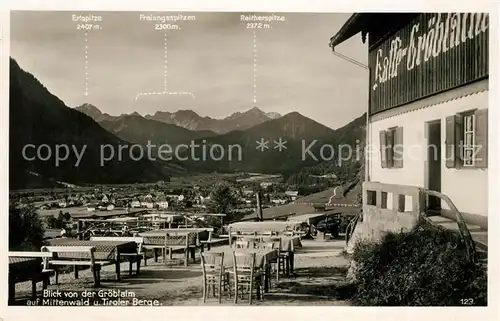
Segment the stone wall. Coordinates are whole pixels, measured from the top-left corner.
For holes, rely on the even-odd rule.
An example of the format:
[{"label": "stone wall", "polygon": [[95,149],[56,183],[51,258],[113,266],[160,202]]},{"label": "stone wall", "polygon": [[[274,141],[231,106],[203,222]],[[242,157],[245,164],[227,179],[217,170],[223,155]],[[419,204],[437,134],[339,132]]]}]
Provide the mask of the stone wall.
[{"label": "stone wall", "polygon": [[352,253],[356,242],[363,240],[370,241],[378,241],[386,232],[397,232],[408,231],[418,224],[425,199],[419,187],[389,184],[384,184],[377,182],[363,182],[363,218],[358,223],[347,245],[346,250],[348,253]]}]

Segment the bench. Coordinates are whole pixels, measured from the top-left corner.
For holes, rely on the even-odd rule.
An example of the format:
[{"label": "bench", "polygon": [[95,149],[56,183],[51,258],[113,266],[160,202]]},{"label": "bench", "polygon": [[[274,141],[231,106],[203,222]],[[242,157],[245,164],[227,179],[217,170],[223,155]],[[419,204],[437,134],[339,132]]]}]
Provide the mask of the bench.
[{"label": "bench", "polygon": [[204,228],[206,229],[201,229],[200,234],[204,232],[209,233],[207,234],[205,239],[205,235],[199,239],[200,245],[200,251],[203,252],[206,245],[208,251],[209,250],[210,250],[212,244],[217,243],[213,237],[214,228]]},{"label": "bench", "polygon": [[129,275],[133,274],[132,273],[132,265],[135,261],[137,264],[137,275],[141,274],[140,273],[140,269],[141,261],[144,257],[145,266],[146,264],[146,253],[144,253],[143,244],[144,240],[143,237],[137,237],[139,236],[131,237],[99,237],[93,236],[89,239],[92,241],[118,241],[135,242],[137,245],[137,253],[120,253],[120,257],[125,257],[129,259]]},{"label": "bench", "polygon": [[[75,278],[78,278],[78,267],[83,266],[90,267],[93,275],[95,287],[100,285],[100,271],[102,266],[114,264],[112,261],[97,261],[94,256],[95,248],[91,246],[42,246],[42,252],[46,252],[52,255],[45,260],[44,261],[44,269],[50,269],[51,266],[73,266],[74,268]],[[74,257],[59,257],[60,252],[61,253],[74,255]],[[56,284],[58,283],[58,272],[56,268],[55,272]]]},{"label": "bench", "polygon": [[[45,290],[50,283],[50,278],[54,273],[56,271],[49,269],[42,269],[42,265],[39,266],[40,270],[35,273],[28,275],[11,275],[9,270],[9,294],[8,298],[9,304],[13,304],[15,300],[15,284],[26,281],[31,281],[32,285],[32,298],[36,300],[36,286],[38,282],[42,282],[43,289]],[[9,257],[16,258],[35,258],[33,259],[41,258],[42,260],[47,259],[51,256],[50,253],[20,251],[16,252],[11,250],[8,254]]]},{"label": "bench", "polygon": [[[175,229],[165,230],[170,233],[170,231],[174,233],[178,232],[182,233],[183,231],[184,233],[191,232],[198,232],[200,247],[200,251],[203,252],[206,245],[208,251],[209,249],[210,251],[211,245],[215,244],[224,243],[226,239],[220,238],[213,238],[213,236],[214,228],[179,228]],[[208,233],[205,238],[205,235],[202,236],[203,231]]]},{"label": "bench", "polygon": [[[143,244],[143,250],[145,254],[149,250],[154,250],[155,263],[158,259],[157,249],[162,249],[163,262],[166,263],[167,252],[169,259],[172,259],[172,253],[176,250],[183,250],[185,254],[184,266],[187,267],[190,253],[194,263],[195,259],[195,250],[197,246],[196,242],[192,243],[193,239],[188,237],[197,231],[192,231],[188,232],[182,230],[178,231],[175,229],[169,229],[168,232],[164,230],[143,233],[142,235],[145,240]],[[152,239],[154,238],[160,238],[163,239],[152,244],[146,244],[146,239]],[[197,234],[195,234],[195,238],[197,238]],[[147,258],[145,255],[145,262]]]}]

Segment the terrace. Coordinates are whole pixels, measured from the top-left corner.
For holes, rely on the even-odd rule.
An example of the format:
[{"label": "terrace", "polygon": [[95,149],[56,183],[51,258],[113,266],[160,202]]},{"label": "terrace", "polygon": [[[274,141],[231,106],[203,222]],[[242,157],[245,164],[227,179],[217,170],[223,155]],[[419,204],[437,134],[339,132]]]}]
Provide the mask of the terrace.
[{"label": "terrace", "polygon": [[[156,305],[196,305],[200,304],[215,305],[253,304],[262,305],[307,305],[311,304],[346,305],[350,290],[345,278],[349,262],[342,254],[344,247],[344,240],[304,240],[295,230],[294,225],[299,222],[242,222],[230,225],[226,238],[212,239],[213,228],[164,228],[137,233],[132,237],[93,237],[89,240],[61,239],[52,240],[51,244],[40,252],[30,254],[38,257],[29,265],[26,258],[19,265],[19,252],[11,254],[10,273],[25,274],[10,284],[10,304],[23,305],[31,298],[48,299],[46,290],[75,291],[81,293],[86,290],[97,293],[101,290],[114,290],[118,293],[128,293],[128,297],[118,302],[101,300],[101,304],[135,305],[133,298]],[[48,274],[41,284],[37,284],[39,280],[34,277],[30,280],[29,273],[40,273],[40,257],[43,262],[43,272],[54,271],[55,275]],[[219,265],[212,259],[223,258]],[[13,281],[17,279],[13,274],[9,280]],[[31,253],[23,253],[23,258]],[[225,278],[218,279],[219,274]],[[222,290],[218,290],[219,282]],[[51,301],[45,301],[48,306]]]},{"label": "terrace", "polygon": [[[234,298],[224,295],[220,304],[217,297],[210,296],[205,303],[203,297],[203,274],[200,257],[186,268],[180,266],[174,262],[182,259],[182,255],[175,252],[173,258],[166,266],[163,262],[151,263],[142,267],[139,275],[116,280],[114,266],[105,266],[101,271],[101,281],[99,287],[95,287],[93,277],[90,269],[81,271],[78,279],[74,279],[73,273],[60,274],[58,284],[55,284],[55,277],[51,277],[47,290],[76,291],[120,290],[122,294],[128,291],[129,295],[141,300],[157,300],[160,306],[193,305],[234,305]],[[262,300],[253,300],[252,305],[350,305],[348,299],[352,290],[348,285],[345,278],[349,262],[341,253],[344,247],[344,240],[338,240],[321,242],[312,240],[302,240],[302,248],[296,250],[294,274],[290,276],[283,276],[277,281],[272,278],[268,292],[264,293]],[[31,294],[31,282],[16,283],[16,305],[24,305]],[[214,247],[212,250],[228,252],[228,245]],[[248,305],[248,298],[239,299],[238,305]],[[42,284],[37,284],[38,297],[42,296]],[[121,269],[126,271],[128,267],[127,263],[122,263]]]}]

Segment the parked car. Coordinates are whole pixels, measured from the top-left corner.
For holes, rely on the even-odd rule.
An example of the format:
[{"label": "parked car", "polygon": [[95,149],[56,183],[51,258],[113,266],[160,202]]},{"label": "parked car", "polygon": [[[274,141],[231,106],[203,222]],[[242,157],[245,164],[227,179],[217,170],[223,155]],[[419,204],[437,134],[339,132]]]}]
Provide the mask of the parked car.
[{"label": "parked car", "polygon": [[338,237],[339,235],[339,229],[341,222],[341,215],[339,212],[338,214],[334,214],[326,216],[326,218],[316,224],[315,229],[321,232],[326,233],[330,233],[332,237]]},{"label": "parked car", "polygon": [[338,237],[340,233],[345,233],[347,227],[353,218],[357,216],[359,212],[355,212],[347,211],[347,212],[328,215],[325,219],[317,223],[314,227],[318,231],[326,233],[330,233],[332,237]]},{"label": "parked car", "polygon": [[302,222],[296,229],[295,232],[298,234],[303,238],[308,239],[312,238],[314,232],[314,228],[307,223],[306,222]]}]

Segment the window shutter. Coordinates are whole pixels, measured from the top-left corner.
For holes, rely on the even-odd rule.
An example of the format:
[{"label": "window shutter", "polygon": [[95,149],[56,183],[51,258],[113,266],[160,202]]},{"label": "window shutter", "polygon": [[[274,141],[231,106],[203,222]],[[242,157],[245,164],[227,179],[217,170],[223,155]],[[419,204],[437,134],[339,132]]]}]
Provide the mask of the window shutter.
[{"label": "window shutter", "polygon": [[394,145],[394,133],[395,135],[394,129],[391,129],[386,131],[387,146],[386,150],[387,160],[387,167],[390,168],[394,167],[394,149],[393,151]]},{"label": "window shutter", "polygon": [[381,166],[382,168],[386,168],[388,167],[387,164],[387,140],[386,131],[380,131],[380,144],[381,162]]},{"label": "window shutter", "polygon": [[403,127],[397,127],[394,132],[394,167],[399,168],[403,168]]},{"label": "window shutter", "polygon": [[476,168],[487,168],[488,164],[488,109],[482,109],[475,112],[475,140],[474,163]]},{"label": "window shutter", "polygon": [[456,164],[459,168],[462,167],[464,159],[464,143],[465,145],[464,136],[464,120],[462,115],[458,114],[456,115],[455,116],[455,154]]},{"label": "window shutter", "polygon": [[456,164],[455,138],[456,134],[456,115],[446,117],[446,131],[445,139],[446,161],[446,168],[455,168]]}]

